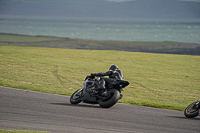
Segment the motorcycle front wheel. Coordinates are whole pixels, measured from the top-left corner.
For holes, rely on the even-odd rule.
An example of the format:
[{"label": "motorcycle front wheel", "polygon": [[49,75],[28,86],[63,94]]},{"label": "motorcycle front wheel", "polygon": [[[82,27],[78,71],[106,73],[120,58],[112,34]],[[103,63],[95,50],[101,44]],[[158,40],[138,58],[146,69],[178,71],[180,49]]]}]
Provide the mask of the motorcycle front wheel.
[{"label": "motorcycle front wheel", "polygon": [[195,106],[196,102],[195,102],[191,104],[185,109],[184,114],[186,117],[191,118],[198,116],[199,110],[199,109],[192,108]]},{"label": "motorcycle front wheel", "polygon": [[109,108],[116,104],[119,99],[120,95],[119,91],[118,91],[114,89],[110,89],[112,90],[108,90],[108,96],[104,97],[99,100],[99,103],[100,107],[105,108]]},{"label": "motorcycle front wheel", "polygon": [[75,91],[70,98],[70,103],[73,104],[77,104],[81,102],[82,101],[81,98],[82,93],[82,89],[78,89],[80,90]]}]

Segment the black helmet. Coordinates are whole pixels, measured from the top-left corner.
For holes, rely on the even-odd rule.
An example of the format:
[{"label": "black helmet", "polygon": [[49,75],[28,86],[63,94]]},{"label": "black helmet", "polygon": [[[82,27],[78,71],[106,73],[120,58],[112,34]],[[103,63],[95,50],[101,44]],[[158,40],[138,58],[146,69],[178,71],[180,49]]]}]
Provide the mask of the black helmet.
[{"label": "black helmet", "polygon": [[114,64],[110,66],[109,70],[116,71],[114,70],[118,70],[118,66]]}]

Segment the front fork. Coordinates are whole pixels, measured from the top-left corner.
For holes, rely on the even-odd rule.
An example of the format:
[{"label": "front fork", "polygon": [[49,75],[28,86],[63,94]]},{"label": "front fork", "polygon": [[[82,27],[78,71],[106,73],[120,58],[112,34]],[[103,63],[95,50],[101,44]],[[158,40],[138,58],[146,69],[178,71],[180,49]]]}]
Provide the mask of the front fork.
[{"label": "front fork", "polygon": [[200,101],[197,101],[196,106],[195,108],[199,109],[199,114],[198,114],[200,117]]}]

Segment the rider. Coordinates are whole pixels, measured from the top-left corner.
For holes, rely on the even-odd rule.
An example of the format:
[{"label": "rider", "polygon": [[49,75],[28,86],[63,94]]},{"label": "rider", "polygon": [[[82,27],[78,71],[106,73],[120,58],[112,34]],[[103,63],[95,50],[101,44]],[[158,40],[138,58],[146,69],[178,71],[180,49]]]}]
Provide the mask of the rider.
[{"label": "rider", "polygon": [[[100,83],[98,89],[103,89],[108,88],[106,89],[117,88],[123,88],[127,86],[128,84],[129,86],[129,82],[127,81],[123,81],[123,75],[121,70],[119,70],[118,66],[114,64],[110,66],[108,71],[104,73],[91,73],[91,76],[109,76],[109,78],[104,78],[102,79],[103,81],[101,81],[101,84]],[[103,83],[104,80],[106,83],[107,84],[102,84]]]}]

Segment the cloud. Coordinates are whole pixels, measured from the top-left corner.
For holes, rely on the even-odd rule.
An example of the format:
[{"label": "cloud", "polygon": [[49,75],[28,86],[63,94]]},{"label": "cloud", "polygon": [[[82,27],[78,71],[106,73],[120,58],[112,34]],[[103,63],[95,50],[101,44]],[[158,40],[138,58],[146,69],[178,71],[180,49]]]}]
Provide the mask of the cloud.
[{"label": "cloud", "polygon": [[136,0],[107,0],[105,1],[114,2],[121,2],[134,1],[138,1]]},{"label": "cloud", "polygon": [[195,2],[200,2],[200,0],[180,0],[178,1],[182,1]]}]

